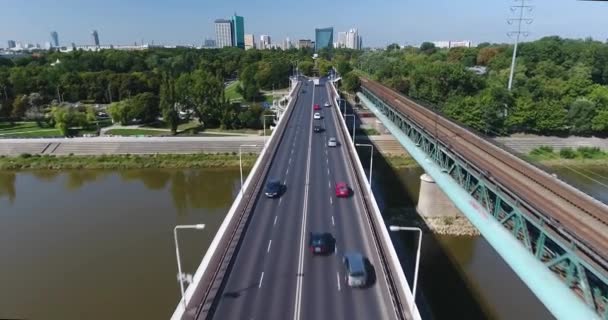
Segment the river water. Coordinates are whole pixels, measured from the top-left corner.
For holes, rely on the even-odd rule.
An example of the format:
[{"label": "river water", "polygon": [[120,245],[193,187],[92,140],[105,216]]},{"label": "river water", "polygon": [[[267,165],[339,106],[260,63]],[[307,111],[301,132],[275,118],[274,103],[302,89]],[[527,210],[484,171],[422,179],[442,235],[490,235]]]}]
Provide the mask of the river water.
[{"label": "river water", "polygon": [[[180,233],[180,247],[184,272],[193,273],[229,208],[239,187],[239,169],[207,169],[177,170],[147,169],[118,171],[105,170],[0,172],[0,318],[57,319],[168,319],[179,298],[172,228],[177,224],[206,223],[205,231],[186,230]],[[547,319],[552,317],[548,312],[493,250],[482,237],[454,237],[426,234],[423,239],[419,300],[424,314],[439,319]],[[399,210],[410,210],[415,207],[419,185],[420,169],[393,170],[379,161],[375,169],[375,194],[389,222]],[[409,275],[413,264],[408,253],[413,251],[414,238],[404,234],[396,245]]]}]

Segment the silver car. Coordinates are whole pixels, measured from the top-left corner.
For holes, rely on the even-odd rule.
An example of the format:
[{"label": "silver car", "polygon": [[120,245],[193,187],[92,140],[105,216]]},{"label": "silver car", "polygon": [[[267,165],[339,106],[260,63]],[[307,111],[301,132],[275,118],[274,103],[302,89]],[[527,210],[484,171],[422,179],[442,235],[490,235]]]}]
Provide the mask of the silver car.
[{"label": "silver car", "polygon": [[335,137],[331,137],[328,139],[327,146],[330,147],[337,147],[337,139]]},{"label": "silver car", "polygon": [[346,281],[349,287],[364,287],[367,283],[367,274],[365,262],[365,257],[361,254],[356,252],[354,253],[349,253],[345,254],[343,258],[343,262],[345,267],[346,275]]}]

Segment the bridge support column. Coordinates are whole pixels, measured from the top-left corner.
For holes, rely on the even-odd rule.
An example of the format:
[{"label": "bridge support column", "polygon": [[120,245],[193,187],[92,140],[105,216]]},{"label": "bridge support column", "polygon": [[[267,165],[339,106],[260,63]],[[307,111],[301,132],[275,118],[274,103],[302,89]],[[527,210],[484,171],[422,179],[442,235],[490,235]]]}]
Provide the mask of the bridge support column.
[{"label": "bridge support column", "polygon": [[425,173],[420,176],[420,187],[417,211],[421,216],[426,217],[460,216],[463,214],[457,209],[453,203],[436,184],[432,177]]}]

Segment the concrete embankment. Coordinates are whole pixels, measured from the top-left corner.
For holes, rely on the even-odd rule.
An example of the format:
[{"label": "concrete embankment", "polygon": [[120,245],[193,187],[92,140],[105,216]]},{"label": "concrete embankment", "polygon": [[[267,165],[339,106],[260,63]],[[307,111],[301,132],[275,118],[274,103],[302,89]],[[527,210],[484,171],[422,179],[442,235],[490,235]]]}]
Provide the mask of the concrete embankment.
[{"label": "concrete embankment", "polygon": [[229,137],[107,137],[83,138],[48,139],[8,139],[0,140],[0,155],[9,156],[17,156],[24,153],[46,155],[103,155],[126,154],[164,154],[175,153],[182,154],[238,152],[241,145],[254,145],[258,147],[243,147],[248,152],[259,152],[264,142],[264,137],[253,136],[241,137]]}]

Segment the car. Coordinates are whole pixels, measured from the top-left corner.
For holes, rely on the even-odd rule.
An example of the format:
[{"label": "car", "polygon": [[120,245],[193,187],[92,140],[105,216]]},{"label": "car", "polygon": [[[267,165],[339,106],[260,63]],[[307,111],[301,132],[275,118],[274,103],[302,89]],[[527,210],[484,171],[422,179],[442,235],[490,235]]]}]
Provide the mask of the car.
[{"label": "car", "polygon": [[335,137],[331,137],[328,139],[327,146],[330,147],[337,147],[337,139]]},{"label": "car", "polygon": [[331,104],[329,102],[325,102],[324,106],[327,107],[331,107]]},{"label": "car", "polygon": [[323,131],[324,129],[320,126],[316,125],[313,127],[313,131],[316,133],[319,133]]},{"label": "car", "polygon": [[321,114],[317,112],[315,114],[314,112],[313,118],[316,120],[321,119]]},{"label": "car", "polygon": [[348,197],[350,194],[350,190],[348,186],[345,182],[337,182],[335,186],[335,193],[336,197]]},{"label": "car", "polygon": [[366,266],[366,258],[362,254],[357,252],[348,253],[343,256],[343,263],[345,268],[346,274],[346,281],[348,286],[353,287],[362,287],[366,285],[368,280]]},{"label": "car", "polygon": [[312,254],[328,254],[334,252],[334,244],[335,240],[331,234],[332,233],[320,233],[310,232],[309,239],[309,248]]},{"label": "car", "polygon": [[264,193],[266,197],[270,198],[274,198],[279,197],[283,187],[280,181],[276,180],[272,179],[274,180],[269,180],[266,185]]},{"label": "car", "polygon": [[314,110],[320,110],[321,109],[319,105],[320,104],[314,104],[313,107]]}]

